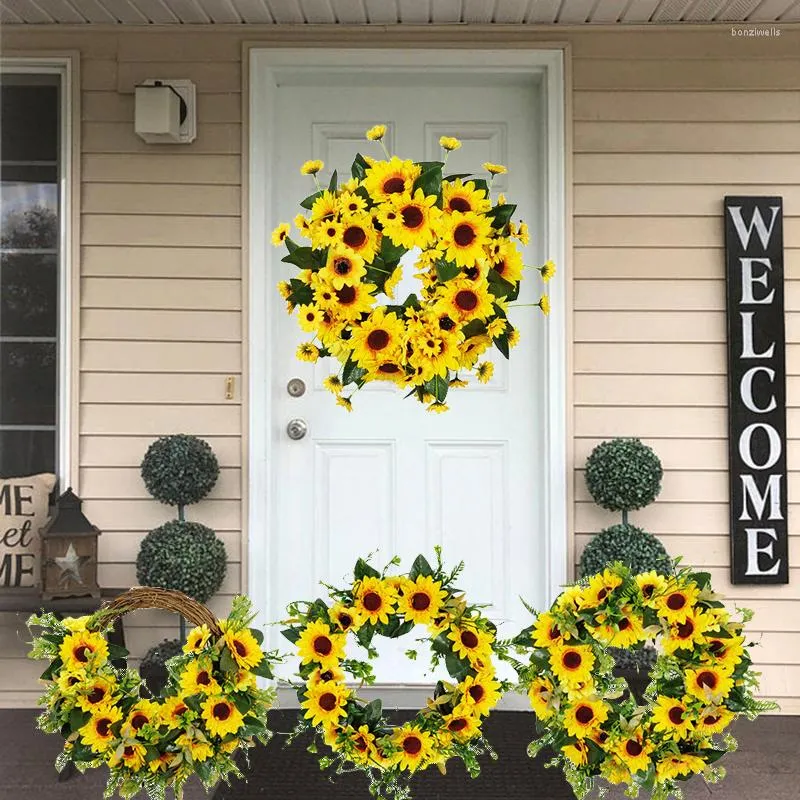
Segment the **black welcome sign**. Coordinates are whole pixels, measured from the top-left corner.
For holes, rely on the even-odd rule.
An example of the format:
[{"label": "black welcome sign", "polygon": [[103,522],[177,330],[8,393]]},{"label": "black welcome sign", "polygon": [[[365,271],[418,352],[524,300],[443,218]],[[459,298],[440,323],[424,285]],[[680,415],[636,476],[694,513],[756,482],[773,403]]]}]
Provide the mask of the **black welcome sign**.
[{"label": "black welcome sign", "polygon": [[785,337],[784,306],[783,223],[782,197],[724,197],[727,293],[729,411],[729,455],[731,538],[731,582],[737,584],[778,584],[789,582],[787,507]]}]

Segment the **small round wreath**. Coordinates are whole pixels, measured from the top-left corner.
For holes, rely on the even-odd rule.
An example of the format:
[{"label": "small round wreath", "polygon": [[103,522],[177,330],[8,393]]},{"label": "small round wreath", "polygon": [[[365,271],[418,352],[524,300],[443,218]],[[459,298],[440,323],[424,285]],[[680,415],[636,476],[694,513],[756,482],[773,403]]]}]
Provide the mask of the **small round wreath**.
[{"label": "small round wreath", "polygon": [[[400,799],[410,797],[408,782],[412,774],[435,764],[441,768],[452,757],[461,758],[473,778],[480,772],[477,756],[487,751],[495,757],[482,735],[482,723],[510,683],[496,680],[492,657],[504,655],[504,645],[496,640],[496,627],[454,587],[463,563],[450,573],[444,571],[438,549],[435,570],[421,554],[407,574],[387,576],[378,572],[362,559],[357,560],[352,585],[342,589],[329,586],[329,601],[295,602],[289,605],[289,626],[282,634],[296,645],[301,661],[296,688],[303,716],[293,736],[312,729],[335,754],[321,759],[322,767],[337,765],[338,771],[360,769],[369,775],[372,795]],[[375,635],[398,639],[419,625],[427,627],[427,635],[417,641],[430,644],[433,668],[443,661],[453,681],[439,681],[425,708],[402,726],[393,726],[384,715],[380,698],[365,703],[347,683],[346,674],[366,684],[375,681],[370,661],[378,656],[372,644]],[[349,633],[367,652],[366,662],[348,658],[345,650]],[[406,655],[416,659],[416,650],[408,650]]]},{"label": "small round wreath", "polygon": [[[171,787],[179,797],[182,785],[195,773],[208,789],[230,774],[243,777],[234,759],[236,751],[270,739],[266,716],[275,699],[274,690],[259,690],[255,676],[271,677],[270,664],[277,659],[259,647],[264,635],[248,626],[253,619],[248,598],[235,597],[229,617],[219,621],[203,606],[178,592],[150,588],[130,590],[89,617],[59,619],[52,613],[31,616],[28,626],[42,631],[34,635],[30,658],[51,660],[41,678],[47,687],[39,702],[46,707],[38,719],[38,728],[49,733],[60,733],[65,739],[64,749],[55,762],[59,771],[72,761],[79,770],[106,765],[110,769],[106,797],[116,792],[128,799],[143,790],[152,798],[164,798],[165,787]],[[112,663],[127,656],[127,650],[106,641],[114,618],[136,608],[163,608],[180,613],[197,626],[189,633],[182,654],[167,661],[169,680],[163,695],[152,699],[136,670],[119,668]]]},{"label": "small round wreath", "polygon": [[[326,189],[321,186],[317,175],[324,167],[322,160],[307,161],[300,172],[313,176],[317,190],[300,204],[311,216],[298,215],[293,222],[311,246],[300,246],[289,237],[290,224],[283,223],[272,232],[272,243],[289,251],[282,260],[301,269],[298,276],[277,285],[291,314],[296,311],[299,325],[315,338],[300,345],[297,356],[310,363],[328,355],[340,361],[339,372],[326,378],[324,385],[336,395],[338,403],[350,411],[353,393],[371,381],[390,381],[439,413],[448,409],[444,401],[450,388],[466,386],[464,379],[472,371],[481,383],[491,380],[494,364],[478,360],[493,344],[507,359],[520,334],[507,318],[509,303],[517,300],[525,263],[515,241],[527,246],[529,238],[527,224],[511,222],[516,208],[501,195],[493,202],[490,189],[494,177],[507,171],[503,165],[484,163],[489,179],[468,174],[442,175],[450,152],[462,147],[458,139],[442,136],[443,161],[415,162],[390,155],[383,141],[387,128],[379,124],[367,132],[367,139],[381,142],[386,161],[356,154],[349,180],[339,184],[335,171]],[[414,250],[419,290],[393,302],[395,289],[402,276],[401,257]],[[547,282],[556,269],[551,261],[536,269]],[[543,294],[537,304],[544,314],[549,313],[549,297]],[[354,388],[346,397],[342,392],[349,386]]]},{"label": "small round wreath", "polygon": [[[539,614],[534,624],[513,641],[532,654],[527,664],[517,664],[522,686],[527,691],[537,719],[537,738],[528,749],[532,757],[548,745],[556,754],[551,764],[560,765],[579,799],[590,793],[597,775],[609,783],[630,785],[632,797],[643,787],[656,800],[682,795],[678,784],[701,772],[709,783],[723,779],[724,768],[710,766],[737,745],[731,735],[720,735],[740,713],[753,720],[759,713],[777,708],[774,703],[755,700],[753,693],[758,685],[742,630],[752,613],[742,609],[742,621],[733,621],[710,585],[710,575],[685,569],[668,578],[653,572],[635,575],[619,561],[601,573],[564,590],[548,612]],[[614,663],[606,648],[638,649],[655,640],[659,653],[643,698],[647,705],[638,705],[624,680],[613,677]]]}]

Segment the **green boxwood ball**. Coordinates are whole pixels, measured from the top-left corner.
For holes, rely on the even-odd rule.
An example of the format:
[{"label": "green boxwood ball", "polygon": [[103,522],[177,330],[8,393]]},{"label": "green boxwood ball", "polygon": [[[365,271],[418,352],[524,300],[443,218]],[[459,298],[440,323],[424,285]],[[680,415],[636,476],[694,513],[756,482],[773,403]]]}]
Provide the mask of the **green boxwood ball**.
[{"label": "green boxwood ball", "polygon": [[672,560],[662,544],[655,536],[635,526],[628,524],[618,524],[604,530],[591,539],[582,553],[579,564],[580,577],[587,577],[601,572],[613,562],[623,562],[636,574],[648,572],[652,570],[664,575],[670,575],[673,571]]},{"label": "green boxwood ball", "polygon": [[144,656],[140,665],[140,669],[144,669],[154,667],[162,667],[167,660],[182,653],[182,642],[178,639],[165,640],[150,648]]},{"label": "green boxwood ball", "polygon": [[602,443],[595,448],[586,461],[585,476],[588,489],[595,502],[604,509],[615,511],[628,511],[642,508],[653,502],[660,492],[663,473],[661,462],[653,450],[636,438],[618,438]]},{"label": "green boxwood ball", "polygon": [[198,523],[173,520],[149,532],[143,540],[137,558],[137,579],[140,585],[176,590],[180,591],[203,603],[219,590],[226,573],[226,553],[224,544],[211,529]]},{"label": "green boxwood ball", "polygon": [[182,434],[160,437],[149,446],[141,465],[141,474],[147,489],[154,498],[169,505],[188,505],[198,502],[208,495],[216,483],[219,473],[219,465],[216,457],[208,443],[194,436]]}]

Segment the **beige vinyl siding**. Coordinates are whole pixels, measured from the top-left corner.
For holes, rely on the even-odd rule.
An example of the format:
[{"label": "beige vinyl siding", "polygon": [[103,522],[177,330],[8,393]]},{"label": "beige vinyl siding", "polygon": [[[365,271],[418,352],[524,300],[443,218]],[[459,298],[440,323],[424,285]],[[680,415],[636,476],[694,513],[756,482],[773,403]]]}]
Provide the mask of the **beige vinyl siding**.
[{"label": "beige vinyl siding", "polygon": [[[792,582],[788,587],[736,587],[728,584],[725,307],[721,207],[725,193],[784,195],[786,243],[790,498],[800,498],[800,293],[792,271],[800,248],[800,28],[783,25],[781,38],[733,40],[727,28],[666,30],[559,29],[555,30],[362,30],[336,27],[334,46],[431,46],[460,38],[462,44],[530,47],[539,42],[570,42],[571,54],[573,252],[557,278],[573,282],[572,331],[575,547],[578,555],[592,534],[616,519],[591,505],[581,473],[587,455],[598,442],[617,435],[639,435],[657,450],[666,469],[662,496],[655,505],[631,517],[691,563],[711,569],[716,588],[756,610],[752,628],[765,696],[777,698],[785,713],[800,713],[800,536],[791,538]],[[242,42],[279,39],[281,45],[320,44],[328,34],[291,28],[268,32],[240,27],[234,30],[4,31],[6,50],[80,50],[82,55],[82,175],[80,488],[89,515],[101,528],[102,579],[131,583],[138,544],[147,529],[167,519],[166,509],[146,497],[136,469],[147,446],[157,434],[185,430],[208,438],[224,469],[217,489],[189,516],[218,529],[231,557],[230,578],[211,606],[222,614],[241,583],[240,564],[247,545],[242,532],[242,380],[243,336],[241,254]],[[133,85],[152,76],[190,78],[198,85],[198,139],[190,146],[146,145],[133,134]],[[6,626],[0,705],[33,703],[35,667],[22,661],[24,651],[12,619]],[[128,621],[133,655],[138,658],[152,641],[173,633],[169,616],[147,611]],[[236,377],[235,400],[224,401],[224,379]]]}]

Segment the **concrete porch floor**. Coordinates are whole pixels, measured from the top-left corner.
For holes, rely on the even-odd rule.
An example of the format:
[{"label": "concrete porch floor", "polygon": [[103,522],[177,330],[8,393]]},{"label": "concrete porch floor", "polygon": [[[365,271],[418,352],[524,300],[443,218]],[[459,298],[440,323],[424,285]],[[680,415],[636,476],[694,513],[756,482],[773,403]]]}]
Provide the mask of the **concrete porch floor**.
[{"label": "concrete porch floor", "polygon": [[[704,800],[710,797],[716,800],[800,800],[800,717],[767,716],[753,722],[742,720],[731,729],[739,741],[739,751],[723,760],[728,772],[726,779],[719,785],[707,787],[702,781],[693,781],[686,785],[686,800]],[[77,774],[67,782],[59,783],[53,765],[54,760],[60,749],[58,737],[44,735],[35,728],[35,709],[0,710],[0,800],[101,800],[105,783],[102,772],[96,769],[83,775]],[[202,800],[206,795],[201,785],[188,785],[185,795],[186,800]],[[538,793],[535,784],[530,787],[531,800],[570,800],[571,795],[567,793],[557,798],[545,798]],[[493,795],[491,786],[487,785],[482,792],[486,800],[504,800]],[[264,787],[264,796],[282,800]],[[431,800],[416,795],[414,800]],[[613,794],[615,798],[623,796],[621,792]]]}]

